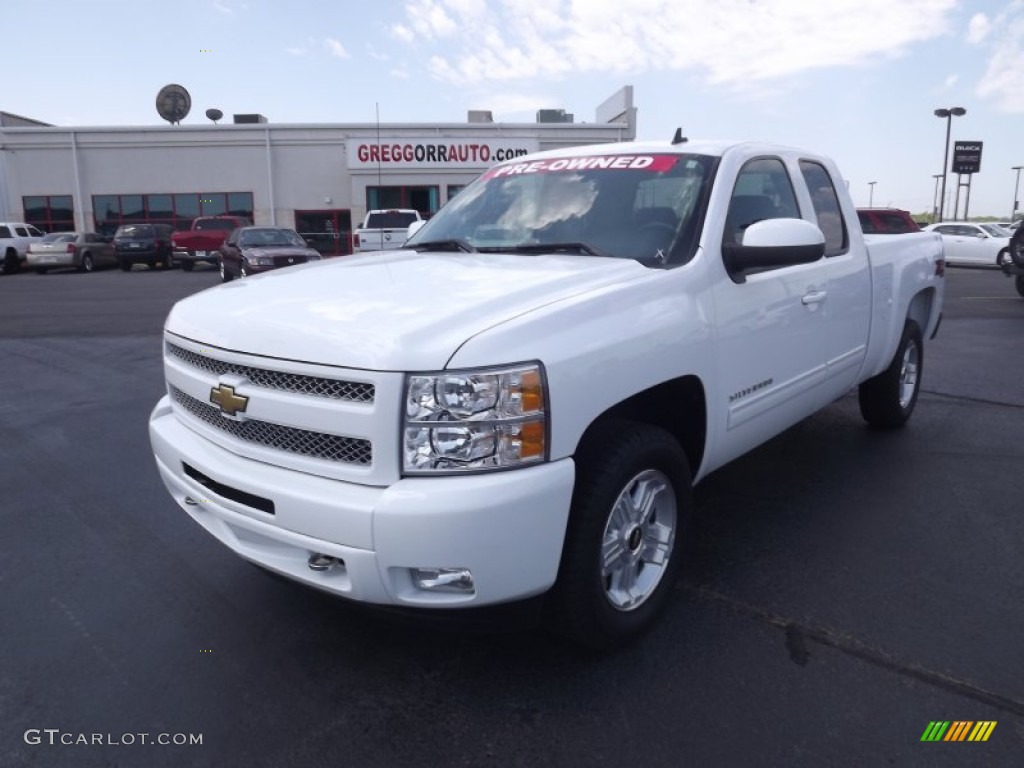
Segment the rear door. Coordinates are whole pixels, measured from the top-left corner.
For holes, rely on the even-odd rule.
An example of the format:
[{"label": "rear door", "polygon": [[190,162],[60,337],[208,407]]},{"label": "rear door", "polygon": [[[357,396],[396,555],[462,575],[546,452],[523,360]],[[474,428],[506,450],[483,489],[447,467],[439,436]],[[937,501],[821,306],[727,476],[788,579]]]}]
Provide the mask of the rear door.
[{"label": "rear door", "polygon": [[836,179],[823,162],[803,158],[798,164],[810,199],[811,215],[805,217],[817,224],[826,238],[825,264],[828,274],[827,295],[821,304],[825,329],[820,341],[825,357],[827,380],[826,389],[832,399],[838,398],[853,386],[866,353],[870,327],[871,283],[867,258],[859,237],[855,248],[849,233],[836,189]]}]

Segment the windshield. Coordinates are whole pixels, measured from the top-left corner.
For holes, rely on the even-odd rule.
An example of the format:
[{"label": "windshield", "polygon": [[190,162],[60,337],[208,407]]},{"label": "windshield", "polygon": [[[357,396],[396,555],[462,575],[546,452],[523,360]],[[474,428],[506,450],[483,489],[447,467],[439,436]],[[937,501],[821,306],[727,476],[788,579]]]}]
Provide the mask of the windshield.
[{"label": "windshield", "polygon": [[256,247],[305,247],[306,243],[294,230],[274,228],[245,229],[240,236],[240,245],[247,248]]},{"label": "windshield", "polygon": [[1013,233],[998,225],[992,224],[981,224],[980,227],[993,237],[1010,237]]},{"label": "windshield", "polygon": [[706,200],[718,158],[695,155],[653,154],[623,154],[550,159],[511,163],[492,168],[458,194],[406,243],[406,248],[454,247],[467,251],[539,253],[546,250],[633,259],[650,266],[686,261],[695,249]]}]

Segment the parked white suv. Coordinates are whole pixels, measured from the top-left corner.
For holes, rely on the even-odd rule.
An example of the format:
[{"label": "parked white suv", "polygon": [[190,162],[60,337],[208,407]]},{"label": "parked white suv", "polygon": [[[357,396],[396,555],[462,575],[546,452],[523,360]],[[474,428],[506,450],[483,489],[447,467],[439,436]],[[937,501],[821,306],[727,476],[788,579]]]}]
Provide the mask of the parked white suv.
[{"label": "parked white suv", "polygon": [[0,222],[0,260],[4,274],[9,274],[19,271],[22,263],[26,258],[27,251],[30,244],[42,240],[44,233],[31,225],[24,223],[10,223]]}]

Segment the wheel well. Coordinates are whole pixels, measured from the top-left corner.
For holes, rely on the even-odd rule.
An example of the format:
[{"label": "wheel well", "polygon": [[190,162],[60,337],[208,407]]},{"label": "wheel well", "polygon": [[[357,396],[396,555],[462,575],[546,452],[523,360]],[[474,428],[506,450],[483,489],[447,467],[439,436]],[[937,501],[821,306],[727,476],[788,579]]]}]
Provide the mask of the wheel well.
[{"label": "wheel well", "polygon": [[705,391],[699,378],[691,375],[677,378],[655,386],[634,395],[609,408],[594,420],[581,438],[580,444],[587,440],[595,426],[609,419],[625,419],[648,424],[664,429],[674,436],[685,452],[692,473],[696,475],[702,462],[706,439],[707,421]]},{"label": "wheel well", "polygon": [[927,334],[932,311],[932,307],[934,299],[934,288],[926,288],[914,296],[909,305],[907,315],[907,319],[914,320],[920,328],[923,336]]}]

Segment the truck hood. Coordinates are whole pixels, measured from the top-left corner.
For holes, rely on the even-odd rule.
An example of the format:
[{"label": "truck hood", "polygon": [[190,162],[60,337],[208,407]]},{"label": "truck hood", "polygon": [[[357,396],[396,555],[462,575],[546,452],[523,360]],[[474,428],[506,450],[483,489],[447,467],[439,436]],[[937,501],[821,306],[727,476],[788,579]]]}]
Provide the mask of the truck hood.
[{"label": "truck hood", "polygon": [[548,304],[609,285],[641,278],[650,271],[633,260],[567,255],[530,255],[439,253],[392,251],[345,257],[291,267],[237,281],[198,293],[175,304],[167,319],[165,330],[192,340],[230,350],[306,362],[382,371],[439,370],[466,340],[491,327]]}]

